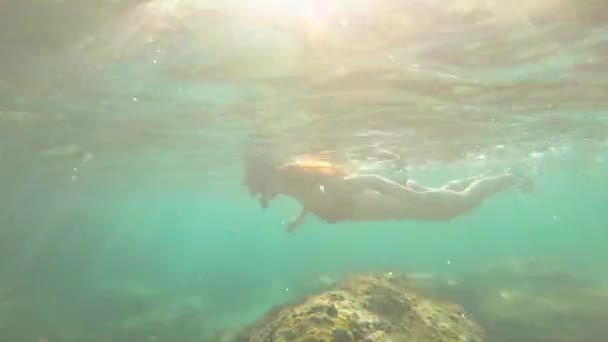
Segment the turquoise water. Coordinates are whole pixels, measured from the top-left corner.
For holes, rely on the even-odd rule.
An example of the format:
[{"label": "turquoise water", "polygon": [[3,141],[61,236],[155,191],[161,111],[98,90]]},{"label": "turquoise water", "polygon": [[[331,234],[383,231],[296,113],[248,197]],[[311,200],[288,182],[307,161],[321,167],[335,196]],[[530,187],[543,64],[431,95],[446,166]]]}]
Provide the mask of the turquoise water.
[{"label": "turquoise water", "polygon": [[[563,284],[544,283],[526,273],[525,285],[548,293],[574,279],[593,284],[570,288],[558,301],[561,313],[573,310],[573,292],[593,287],[608,308],[606,205],[608,198],[608,113],[605,105],[607,28],[594,4],[563,3],[570,11],[557,11],[554,4],[522,7],[464,1],[440,8],[433,2],[379,2],[375,13],[367,2],[338,2],[323,25],[308,22],[301,2],[220,2],[157,0],[145,2],[9,2],[0,4],[0,196],[0,341],[216,341],[262,317],[269,308],[323,290],[346,275],[367,273],[429,274],[456,281],[498,265],[499,276],[474,285],[499,293],[512,286],[508,264],[528,260],[549,260],[547,267],[559,270]],[[283,223],[300,210],[296,200],[280,196],[264,211],[242,185],[242,159],[255,144],[284,156],[330,151],[336,159],[356,162],[366,171],[401,180],[405,175],[425,185],[436,186],[457,178],[513,166],[536,182],[536,193],[528,194],[512,188],[489,199],[472,213],[446,222],[386,222],[329,224],[312,217],[292,235],[285,232]],[[521,320],[543,320],[525,341],[552,341],[559,319],[521,309]],[[608,309],[572,320],[571,332],[606,317]],[[489,327],[490,341],[521,341],[522,337],[504,336]],[[482,326],[488,320],[458,296],[449,298],[476,314]],[[603,341],[606,334],[590,330],[589,336],[577,335],[581,341]]]}]

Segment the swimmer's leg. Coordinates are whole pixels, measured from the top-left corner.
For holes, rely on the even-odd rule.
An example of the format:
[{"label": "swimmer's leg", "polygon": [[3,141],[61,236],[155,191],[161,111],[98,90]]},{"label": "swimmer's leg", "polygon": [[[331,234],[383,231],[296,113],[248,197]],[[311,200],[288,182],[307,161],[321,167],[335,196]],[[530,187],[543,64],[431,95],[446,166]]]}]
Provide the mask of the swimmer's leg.
[{"label": "swimmer's leg", "polygon": [[361,189],[371,189],[383,194],[386,194],[407,199],[413,199],[418,192],[398,183],[376,175],[360,175],[356,176],[345,178],[346,183]]},{"label": "swimmer's leg", "polygon": [[288,222],[286,229],[286,231],[290,233],[292,232],[299,226],[303,223],[308,213],[308,211],[306,208],[302,207],[302,208],[298,215],[293,219]]},{"label": "swimmer's leg", "polygon": [[519,186],[522,190],[527,191],[529,187],[533,187],[533,182],[530,180],[519,176],[513,175],[511,172],[507,171],[505,173],[497,175],[485,176],[472,182],[466,189],[459,193],[463,195],[465,202],[468,202],[468,205],[473,207],[479,204],[489,197],[495,194],[513,186]]},{"label": "swimmer's leg", "polygon": [[405,182],[405,186],[415,191],[419,192],[423,192],[431,190],[431,189],[412,180],[408,180]]},{"label": "swimmer's leg", "polygon": [[455,191],[459,191],[457,192],[463,191],[469,187],[473,182],[484,178],[488,176],[484,174],[483,174],[466,178],[462,179],[456,180],[451,181],[442,186],[441,189]]}]

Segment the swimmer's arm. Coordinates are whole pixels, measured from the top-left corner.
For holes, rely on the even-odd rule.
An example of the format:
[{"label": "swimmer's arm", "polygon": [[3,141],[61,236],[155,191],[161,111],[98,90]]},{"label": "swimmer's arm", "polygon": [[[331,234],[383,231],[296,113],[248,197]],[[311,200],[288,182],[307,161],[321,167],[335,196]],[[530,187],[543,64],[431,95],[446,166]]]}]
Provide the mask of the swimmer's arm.
[{"label": "swimmer's arm", "polygon": [[299,214],[287,224],[286,231],[291,233],[292,232],[299,226],[303,223],[304,220],[308,213],[308,210],[304,207],[302,207]]},{"label": "swimmer's arm", "polygon": [[420,194],[427,192],[429,190],[421,186],[417,187],[408,187],[382,177],[375,175],[360,175],[346,178],[345,181],[354,185],[355,187],[371,189],[382,194],[390,195],[409,200],[416,200]]}]

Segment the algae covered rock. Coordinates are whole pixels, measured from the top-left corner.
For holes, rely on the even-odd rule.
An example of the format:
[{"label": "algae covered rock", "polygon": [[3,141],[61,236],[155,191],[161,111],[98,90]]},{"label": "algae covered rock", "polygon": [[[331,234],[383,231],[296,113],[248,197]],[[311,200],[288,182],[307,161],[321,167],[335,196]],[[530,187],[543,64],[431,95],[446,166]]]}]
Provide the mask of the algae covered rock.
[{"label": "algae covered rock", "polygon": [[504,263],[497,264],[479,272],[466,276],[455,286],[445,289],[444,293],[451,299],[461,304],[483,325],[492,341],[502,342],[519,341],[550,341],[554,342],[581,341],[595,342],[606,341],[607,334],[606,319],[608,315],[608,289],[580,275],[576,275],[559,263],[546,258],[533,258],[529,259],[514,259]]},{"label": "algae covered rock", "polygon": [[571,341],[604,342],[608,333],[606,322],[608,315],[608,290],[601,282],[597,283],[581,274],[576,274],[564,264],[549,258],[517,258],[507,260],[460,276],[457,280],[446,279],[439,276],[415,277],[408,276],[409,287],[431,298],[439,298],[458,303],[483,326],[488,340],[495,342],[528,342],[538,341],[567,342]]},{"label": "algae covered rock", "polygon": [[309,297],[299,304],[279,307],[272,310],[264,317],[245,331],[237,341],[263,342],[267,341],[280,342],[286,341],[319,342],[348,342],[363,341],[368,342],[395,341],[461,341],[471,342],[484,340],[484,332],[477,324],[468,318],[461,307],[450,303],[431,301],[407,289],[407,279],[389,274],[382,275],[365,275],[348,278],[341,282],[332,290]]}]

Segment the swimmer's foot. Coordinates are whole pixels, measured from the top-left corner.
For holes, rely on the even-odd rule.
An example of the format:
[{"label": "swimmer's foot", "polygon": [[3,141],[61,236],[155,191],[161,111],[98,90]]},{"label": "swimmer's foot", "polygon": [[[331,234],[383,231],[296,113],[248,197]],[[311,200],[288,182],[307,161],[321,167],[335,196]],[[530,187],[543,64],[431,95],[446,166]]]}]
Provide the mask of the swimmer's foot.
[{"label": "swimmer's foot", "polygon": [[516,171],[511,168],[509,168],[505,170],[505,174],[515,177],[517,184],[518,187],[523,191],[527,193],[531,193],[535,191],[535,182],[530,178],[524,175],[520,172]]},{"label": "swimmer's foot", "polygon": [[532,179],[528,178],[524,178],[522,179],[521,180],[519,186],[521,190],[528,193],[532,193],[535,192],[536,188],[535,183]]}]

